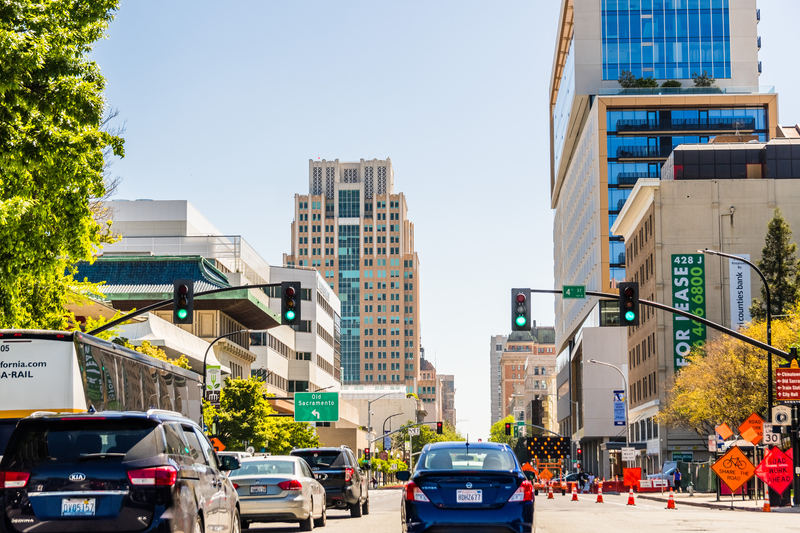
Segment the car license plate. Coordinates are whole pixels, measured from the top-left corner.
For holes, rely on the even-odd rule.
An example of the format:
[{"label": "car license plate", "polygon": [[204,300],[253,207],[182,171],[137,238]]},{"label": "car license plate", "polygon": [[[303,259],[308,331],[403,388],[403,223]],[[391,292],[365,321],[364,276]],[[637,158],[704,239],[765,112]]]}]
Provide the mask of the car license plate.
[{"label": "car license plate", "polygon": [[267,494],[267,487],[263,485],[254,485],[250,487],[250,494]]},{"label": "car license plate", "polygon": [[94,516],[95,513],[96,501],[93,497],[86,499],[62,499],[62,510],[61,515],[65,517],[71,517]]},{"label": "car license plate", "polygon": [[482,503],[482,490],[457,490],[457,503]]}]

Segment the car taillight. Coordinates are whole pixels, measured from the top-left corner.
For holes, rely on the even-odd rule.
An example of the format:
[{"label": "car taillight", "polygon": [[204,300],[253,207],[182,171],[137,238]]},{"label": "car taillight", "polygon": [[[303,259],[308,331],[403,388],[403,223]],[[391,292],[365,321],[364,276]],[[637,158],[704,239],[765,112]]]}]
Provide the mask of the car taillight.
[{"label": "car taillight", "polygon": [[171,466],[163,466],[157,467],[132,470],[127,472],[131,484],[137,486],[171,486],[175,484],[177,479],[177,470]]},{"label": "car taillight", "polygon": [[293,479],[282,482],[278,483],[278,487],[283,490],[302,490],[302,484],[297,480]]},{"label": "car taillight", "polygon": [[4,472],[0,471],[0,487],[8,489],[15,488],[24,488],[26,485],[30,477],[30,473],[24,472],[12,472],[8,471]]},{"label": "car taillight", "polygon": [[352,478],[354,470],[352,469],[354,468],[345,468],[345,482],[350,482]]},{"label": "car taillight", "polygon": [[520,485],[516,491],[511,496],[508,501],[511,502],[526,502],[533,501],[533,487],[529,480],[524,480]]},{"label": "car taillight", "polygon": [[234,490],[238,490],[239,486],[237,483],[233,483],[232,485],[233,485]]},{"label": "car taillight", "polygon": [[430,501],[426,495],[422,491],[413,481],[409,481],[406,485],[406,500],[413,501],[426,502]]}]

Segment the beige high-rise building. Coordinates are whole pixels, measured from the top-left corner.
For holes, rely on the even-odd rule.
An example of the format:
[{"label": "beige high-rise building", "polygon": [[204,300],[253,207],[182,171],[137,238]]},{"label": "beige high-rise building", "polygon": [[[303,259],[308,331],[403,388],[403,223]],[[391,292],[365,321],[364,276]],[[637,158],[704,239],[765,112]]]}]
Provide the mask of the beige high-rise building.
[{"label": "beige high-rise building", "polygon": [[419,375],[420,324],[419,319],[419,260],[414,248],[414,225],[408,218],[408,207],[404,193],[394,193],[394,176],[391,159],[350,162],[309,160],[308,194],[296,194],[294,200],[295,215],[291,227],[291,254],[284,254],[285,266],[317,269],[342,301],[341,325],[335,333],[334,343],[341,343],[342,383],[405,383],[409,392],[415,392]]}]

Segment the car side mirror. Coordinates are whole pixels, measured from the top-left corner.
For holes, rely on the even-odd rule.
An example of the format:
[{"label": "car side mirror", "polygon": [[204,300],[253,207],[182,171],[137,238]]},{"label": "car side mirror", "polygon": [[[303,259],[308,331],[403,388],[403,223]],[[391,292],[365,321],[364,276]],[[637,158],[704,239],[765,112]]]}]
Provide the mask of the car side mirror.
[{"label": "car side mirror", "polygon": [[402,470],[404,471],[398,471],[396,474],[396,478],[400,481],[406,482],[410,479],[411,475],[410,471],[406,470]]},{"label": "car side mirror", "polygon": [[225,456],[219,457],[220,463],[219,471],[230,471],[239,469],[241,466],[241,464],[237,457],[231,456]]}]

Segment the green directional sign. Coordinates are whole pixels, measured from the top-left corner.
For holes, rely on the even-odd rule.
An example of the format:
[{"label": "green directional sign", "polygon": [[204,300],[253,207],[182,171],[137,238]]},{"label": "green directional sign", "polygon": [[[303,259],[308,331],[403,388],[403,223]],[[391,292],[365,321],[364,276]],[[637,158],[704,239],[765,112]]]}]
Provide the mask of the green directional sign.
[{"label": "green directional sign", "polygon": [[294,404],[295,408],[294,419],[297,422],[339,422],[339,396],[338,392],[305,392],[294,394]]},{"label": "green directional sign", "polygon": [[564,285],[562,289],[562,298],[569,299],[586,299],[586,287],[583,285]]}]

